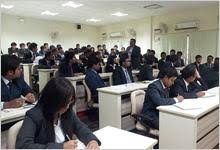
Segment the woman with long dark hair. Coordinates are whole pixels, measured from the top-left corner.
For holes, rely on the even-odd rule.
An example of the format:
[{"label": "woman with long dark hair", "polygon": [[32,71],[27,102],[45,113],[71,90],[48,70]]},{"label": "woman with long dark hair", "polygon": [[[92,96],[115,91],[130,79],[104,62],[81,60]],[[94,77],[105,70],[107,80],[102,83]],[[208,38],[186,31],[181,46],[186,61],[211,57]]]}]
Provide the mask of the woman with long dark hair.
[{"label": "woman with long dark hair", "polygon": [[75,102],[75,91],[72,85],[67,79],[63,78],[53,78],[47,83],[40,96],[40,98],[36,106],[27,112],[22,126],[17,137],[16,148],[35,149],[41,149],[45,148],[54,149],[70,149],[77,148],[77,141],[73,139],[74,135],[86,145],[88,149],[98,149],[101,143],[96,137],[78,118],[72,108]]}]

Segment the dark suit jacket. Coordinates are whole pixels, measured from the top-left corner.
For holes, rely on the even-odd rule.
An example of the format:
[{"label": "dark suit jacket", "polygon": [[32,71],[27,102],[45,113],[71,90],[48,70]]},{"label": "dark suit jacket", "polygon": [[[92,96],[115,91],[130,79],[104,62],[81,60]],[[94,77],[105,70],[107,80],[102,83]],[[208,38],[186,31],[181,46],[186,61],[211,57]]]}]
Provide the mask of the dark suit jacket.
[{"label": "dark suit jacket", "polygon": [[195,83],[193,82],[188,85],[188,92],[187,90],[183,79],[180,75],[180,78],[179,76],[177,80],[176,78],[174,85],[172,85],[171,90],[171,95],[174,97],[178,96],[178,94],[184,97],[185,99],[190,98],[197,98],[196,92],[197,93],[198,91],[202,91],[197,88],[196,87]]},{"label": "dark suit jacket", "polygon": [[[113,73],[112,76],[113,81],[113,85],[117,85],[126,84],[127,82],[125,74],[121,66],[120,66],[116,67],[116,68]],[[132,75],[131,69],[127,69],[128,71],[128,73],[132,82],[134,82]]]},{"label": "dark suit jacket", "polygon": [[51,69],[51,66],[55,65],[55,61],[53,60],[49,60],[49,64],[46,59],[47,58],[42,58],[44,59],[40,59],[39,62],[39,67],[37,68],[42,69]]},{"label": "dark suit jacket", "polygon": [[162,84],[160,80],[156,80],[156,81],[150,84],[147,89],[144,102],[143,107],[141,114],[149,116],[152,120],[158,120],[159,118],[159,111],[155,108],[162,105],[171,105],[176,103],[174,99],[173,98],[169,98],[169,91],[164,90]]},{"label": "dark suit jacket", "polygon": [[59,71],[59,76],[62,77],[72,77],[74,75],[72,71],[71,70],[70,66],[65,62],[63,62],[59,64],[58,73]]},{"label": "dark suit jacket", "polygon": [[196,68],[199,72],[200,74],[201,72],[200,73],[201,69],[202,65],[200,63],[199,67],[196,62],[192,63],[196,66]]},{"label": "dark suit jacket", "polygon": [[105,84],[102,78],[100,77],[98,73],[97,73],[92,69],[88,69],[86,72],[85,81],[91,92],[92,96],[96,97],[97,95],[98,97],[98,91],[96,89],[98,88],[105,87]]},{"label": "dark suit jacket", "polygon": [[[48,137],[46,133],[48,132],[46,127],[47,123],[42,111],[41,107],[38,103],[37,105],[26,113],[23,124],[17,136],[16,144],[16,148],[23,149],[63,149],[63,143],[59,143],[51,142],[49,141],[51,137]],[[69,120],[71,120],[69,126],[73,127],[73,132],[78,138],[81,141],[86,145],[92,140],[96,140],[100,146],[100,142],[92,132],[81,122],[73,111],[69,111],[66,118],[62,117],[61,118],[61,129],[63,124],[63,122]],[[66,135],[65,129],[63,129],[64,135]],[[68,134],[70,138],[72,136]]]},{"label": "dark suit jacket", "polygon": [[[141,54],[141,50],[140,47],[139,47],[135,45],[132,51],[131,58],[131,65],[133,69],[136,69],[140,67]],[[126,50],[127,54],[129,52],[130,48],[130,46],[128,46]]]},{"label": "dark suit jacket", "polygon": [[8,48],[8,54],[11,55],[14,53],[17,53],[18,52],[18,48],[14,49],[10,48]]},{"label": "dark suit jacket", "polygon": [[212,88],[218,86],[219,86],[219,72],[214,69],[214,68],[210,69],[207,69],[201,72],[200,74],[204,80],[208,87],[208,88]]},{"label": "dark suit jacket", "polygon": [[158,63],[158,69],[160,70],[166,67],[166,61],[165,61],[161,59],[160,59]]},{"label": "dark suit jacket", "polygon": [[153,74],[153,70],[152,66],[148,65],[146,65],[142,66],[142,68],[140,70],[139,76],[138,80],[140,81],[149,80],[154,80]]},{"label": "dark suit jacket", "polygon": [[11,90],[10,90],[2,79],[1,80],[1,101],[5,102],[18,98],[20,98],[21,95],[26,96],[28,93],[33,92],[31,89],[24,80],[22,75],[21,77],[13,80],[12,83]]},{"label": "dark suit jacket", "polygon": [[201,65],[202,69],[210,69],[213,68],[214,66],[213,62],[211,65],[211,68],[210,68],[210,64],[206,63],[204,63],[203,65],[202,63],[202,67]]},{"label": "dark suit jacket", "polygon": [[180,67],[184,66],[184,60],[182,59],[178,59],[176,63],[175,62],[175,67]]}]

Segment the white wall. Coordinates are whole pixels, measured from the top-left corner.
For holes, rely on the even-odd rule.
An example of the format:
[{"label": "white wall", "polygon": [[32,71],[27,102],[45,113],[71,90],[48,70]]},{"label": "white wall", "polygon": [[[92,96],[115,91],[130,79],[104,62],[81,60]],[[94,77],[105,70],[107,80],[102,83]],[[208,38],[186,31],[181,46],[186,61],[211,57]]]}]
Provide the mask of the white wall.
[{"label": "white wall", "polygon": [[[200,54],[204,57],[203,62],[206,61],[206,56],[210,54],[218,57],[218,37],[219,25],[218,21],[219,13],[219,8],[217,4],[213,6],[208,6],[191,9],[187,9],[183,11],[179,11],[165,14],[164,15],[156,16],[152,17],[152,32],[159,27],[159,23],[165,23],[168,27],[168,33],[164,34],[152,34],[153,36],[152,38],[153,48],[157,50],[157,53],[160,53],[162,51],[168,52],[172,48],[177,50],[186,49],[186,39],[188,34],[190,39],[189,44],[189,58],[191,62],[194,61],[195,55]],[[199,20],[199,27],[197,30],[193,30],[175,31],[175,24],[178,23],[187,21],[191,21],[194,20]],[[185,44],[183,46],[183,40]],[[186,55],[186,50],[185,53]]]},{"label": "white wall", "polygon": [[[129,42],[130,38],[134,38],[128,33],[128,29],[134,29],[136,32],[136,45],[140,46],[142,54],[146,52],[148,48],[151,48],[151,21],[150,17],[146,17],[146,18],[135,20],[124,22],[112,24],[106,26],[102,26],[100,29],[99,34],[100,38],[102,33],[107,33],[107,39],[102,40],[103,43],[107,43],[107,48],[109,49],[113,47],[115,45],[113,44],[118,44],[120,49],[120,44],[126,48],[129,44]],[[120,38],[111,38],[109,37],[110,33],[114,33],[112,32],[122,32],[124,33],[124,37]]]},{"label": "white wall", "polygon": [[[61,44],[65,50],[71,47],[75,47],[76,44],[80,42],[81,46],[89,44],[96,46],[99,42],[98,32],[98,28],[94,26],[92,26],[82,25],[82,29],[81,30],[77,30],[75,24],[68,23],[59,21],[51,21],[39,19],[27,18],[23,18],[25,19],[24,23],[19,21],[19,17],[3,14],[2,13],[1,23],[2,21],[1,30],[2,31],[1,38],[1,48],[5,54],[8,50],[8,47],[10,47],[10,43],[14,41],[18,44],[18,43],[25,42],[25,43],[29,41],[32,42],[36,42],[39,46],[40,47],[44,42],[48,42],[50,44]],[[56,39],[51,39],[51,33],[53,32],[58,32],[58,35]]]}]

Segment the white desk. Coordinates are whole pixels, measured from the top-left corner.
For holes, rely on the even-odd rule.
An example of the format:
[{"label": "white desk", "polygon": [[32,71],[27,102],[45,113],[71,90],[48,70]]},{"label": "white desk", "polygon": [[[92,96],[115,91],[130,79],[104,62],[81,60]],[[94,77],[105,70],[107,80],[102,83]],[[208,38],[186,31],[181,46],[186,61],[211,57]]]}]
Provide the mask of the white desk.
[{"label": "white desk", "polygon": [[[136,90],[140,90],[140,89],[144,90],[148,87],[149,83],[136,82],[136,83],[125,84],[121,85],[107,87],[96,89],[98,90],[99,98],[99,128],[102,128],[109,125],[112,126],[122,129],[131,130],[132,128],[131,129],[132,125],[134,128],[134,122],[133,118],[129,115],[122,117],[122,115],[130,114],[131,110],[131,104],[130,99],[127,99],[127,98],[123,100],[122,96],[127,95]],[[124,125],[127,123],[131,124],[128,126]],[[124,110],[126,111],[121,111]]]},{"label": "white desk", "polygon": [[219,96],[218,89],[213,89],[208,91],[213,92],[217,95],[216,96],[207,98],[201,98],[190,100],[186,103],[191,103],[190,106],[196,106],[201,107],[198,109],[184,110],[174,106],[173,105],[169,106],[162,106],[158,107],[159,111],[159,148],[164,148],[168,149],[173,148],[177,149],[181,148],[186,149],[200,149],[204,148],[209,150],[218,144],[219,136]]},{"label": "white desk", "polygon": [[[153,149],[153,146],[156,145],[157,141],[158,140],[154,139],[137,134],[126,131],[116,128],[108,126],[101,129],[94,132],[94,133],[101,142],[100,150],[101,149]],[[77,149],[85,149],[85,145],[80,142],[79,141]]]},{"label": "white desk", "polygon": [[32,87],[32,77],[31,70],[33,63],[28,63],[30,64],[22,64],[23,68],[24,78],[25,82],[31,87]]},{"label": "white desk", "polygon": [[39,92],[41,92],[41,91],[50,79],[51,77],[50,78],[50,73],[53,73],[59,69],[38,69],[39,75]]},{"label": "white desk", "polygon": [[34,105],[31,105],[27,107],[23,107],[14,109],[7,109],[1,110],[1,125],[12,122],[20,120],[24,118],[26,112],[30,109],[34,107]]}]

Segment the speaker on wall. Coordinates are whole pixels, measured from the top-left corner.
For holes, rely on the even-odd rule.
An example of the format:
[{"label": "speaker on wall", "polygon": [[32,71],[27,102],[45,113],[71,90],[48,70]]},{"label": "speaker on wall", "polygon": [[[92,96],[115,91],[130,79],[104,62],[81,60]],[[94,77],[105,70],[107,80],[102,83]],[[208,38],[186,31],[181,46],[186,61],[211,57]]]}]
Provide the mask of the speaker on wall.
[{"label": "speaker on wall", "polygon": [[81,25],[79,24],[77,24],[77,29],[80,30],[81,29]]}]

